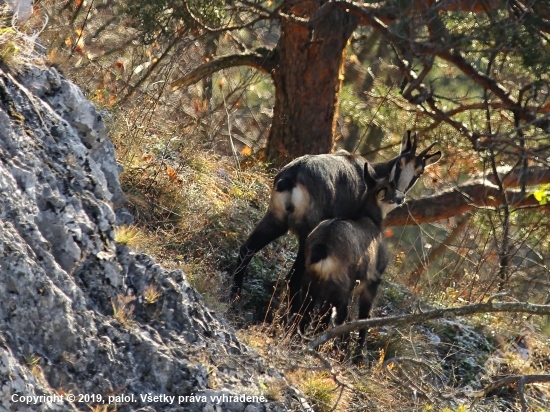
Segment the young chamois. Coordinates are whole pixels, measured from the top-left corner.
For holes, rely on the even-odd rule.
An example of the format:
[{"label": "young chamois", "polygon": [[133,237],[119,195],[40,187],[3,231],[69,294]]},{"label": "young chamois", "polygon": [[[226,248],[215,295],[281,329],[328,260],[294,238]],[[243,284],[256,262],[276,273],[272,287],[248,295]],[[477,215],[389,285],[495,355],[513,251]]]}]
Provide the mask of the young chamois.
[{"label": "young chamois", "polygon": [[[284,167],[275,177],[268,210],[249,237],[240,248],[235,271],[232,294],[239,297],[247,267],[253,256],[265,246],[290,230],[299,238],[299,250],[293,266],[288,276],[290,298],[294,297],[299,290],[305,265],[304,245],[308,234],[323,220],[334,218],[354,219],[360,215],[362,196],[365,190],[363,171],[366,162],[364,158],[342,151],[333,154],[317,155],[307,155],[296,159]],[[407,131],[402,138],[400,154],[387,162],[375,164],[373,168],[378,177],[386,177],[394,169],[396,188],[405,194],[414,185],[424,169],[440,159],[442,152],[427,153],[436,143],[432,144],[417,155],[417,135]],[[291,310],[296,314],[302,302],[293,298]]]},{"label": "young chamois", "polygon": [[[354,219],[332,219],[321,222],[308,236],[305,243],[306,268],[302,281],[303,307],[300,311],[304,314],[301,323],[302,330],[311,319],[310,312],[318,305],[320,319],[326,326],[332,311],[336,310],[335,324],[342,324],[348,316],[348,308],[355,287],[357,288],[359,304],[358,319],[364,319],[368,317],[382,277],[388,263],[388,250],[382,228],[383,219],[389,212],[403,203],[404,194],[397,189],[393,169],[390,175],[378,180],[370,164],[366,163],[364,169],[364,176],[367,188],[362,198],[360,215]],[[362,350],[366,337],[366,329],[361,329],[358,352]]]}]

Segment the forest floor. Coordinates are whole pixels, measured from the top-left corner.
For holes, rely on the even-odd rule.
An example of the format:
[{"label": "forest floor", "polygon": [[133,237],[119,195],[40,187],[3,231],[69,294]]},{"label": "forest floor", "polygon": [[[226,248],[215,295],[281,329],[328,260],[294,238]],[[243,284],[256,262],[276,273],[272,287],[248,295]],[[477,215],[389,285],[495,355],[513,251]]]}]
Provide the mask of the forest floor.
[{"label": "forest floor", "polygon": [[[234,310],[229,297],[231,271],[240,245],[266,211],[273,172],[261,163],[251,165],[253,159],[238,160],[247,167],[237,168],[233,158],[190,148],[178,153],[185,153],[185,165],[173,176],[171,166],[159,165],[154,158],[140,154],[143,164],[125,170],[121,177],[129,200],[128,206],[136,217],[134,239],[131,244],[152,254],[165,266],[182,269],[210,307],[216,310],[233,324],[243,342],[255,348],[275,366],[285,371],[289,380],[304,392],[317,411],[385,410],[406,411],[492,411],[521,410],[520,377],[544,374],[550,366],[549,341],[539,318],[519,313],[479,313],[467,318],[443,318],[406,326],[395,327],[391,325],[369,329],[366,355],[361,362],[351,362],[337,344],[331,341],[320,347],[317,356],[307,349],[308,339],[296,334],[294,328],[287,325],[285,308],[281,304],[285,277],[293,262],[297,247],[295,240],[290,234],[269,245],[252,260],[242,299]],[[441,292],[436,301],[426,299],[417,285],[403,279],[401,273],[409,273],[396,257],[385,275],[373,318],[419,313],[438,308],[463,306],[468,303],[452,286]],[[536,383],[525,387],[523,396],[533,410],[547,410],[549,393],[546,386]],[[154,186],[149,198],[143,190]],[[154,185],[149,180],[148,175],[154,176]]]}]

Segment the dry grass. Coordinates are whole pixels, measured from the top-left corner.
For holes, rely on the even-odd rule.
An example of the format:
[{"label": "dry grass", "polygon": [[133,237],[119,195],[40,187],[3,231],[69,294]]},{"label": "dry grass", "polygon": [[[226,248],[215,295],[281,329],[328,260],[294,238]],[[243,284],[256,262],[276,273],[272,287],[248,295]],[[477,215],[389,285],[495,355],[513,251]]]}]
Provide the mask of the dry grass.
[{"label": "dry grass", "polygon": [[31,373],[35,378],[35,379],[43,385],[48,386],[47,380],[44,375],[44,372],[40,364],[41,362],[41,357],[34,354],[30,354],[24,357],[25,363],[29,369]]},{"label": "dry grass", "polygon": [[[219,312],[226,312],[228,305],[228,292],[230,283],[229,268],[235,259],[239,244],[262,215],[267,202],[271,178],[264,166],[258,165],[246,170],[237,169],[232,159],[209,152],[201,152],[196,147],[196,142],[173,138],[164,145],[164,154],[169,160],[149,151],[149,145],[137,146],[122,159],[125,170],[120,179],[129,200],[128,208],[134,213],[142,235],[138,236],[139,247],[157,257],[166,267],[183,269],[192,285],[201,293],[211,308]],[[270,246],[264,254],[264,261],[278,253],[279,265],[287,264],[288,257],[282,254],[279,246]],[[127,237],[134,232],[123,231],[120,237]],[[174,136],[168,129],[166,135]]]},{"label": "dry grass", "polygon": [[316,411],[321,412],[327,412],[333,410],[345,411],[349,405],[344,402],[339,401],[341,389],[334,381],[329,373],[325,371],[317,372],[305,371],[293,372],[286,374],[289,381],[295,384],[309,399]]},{"label": "dry grass", "polygon": [[135,248],[133,249],[139,248],[144,244],[145,238],[137,226],[133,225],[129,226],[120,226],[115,229],[115,242]]},{"label": "dry grass", "polygon": [[[306,394],[316,410],[330,410],[339,411],[358,410],[381,411],[390,410],[425,411],[498,411],[510,405],[519,409],[519,399],[516,387],[504,387],[487,397],[479,398],[467,395],[468,391],[479,391],[502,376],[545,373],[550,366],[550,352],[547,338],[539,325],[521,317],[513,322],[505,315],[480,315],[468,321],[443,320],[422,325],[398,328],[380,328],[369,331],[367,346],[369,362],[356,364],[344,361],[345,354],[329,343],[318,349],[324,362],[303,349],[306,343],[280,324],[274,322],[239,330],[239,338],[270,360],[270,364],[284,370],[287,380]],[[530,406],[536,410],[546,410],[549,393],[548,384],[526,386],[526,397]],[[392,285],[387,284],[380,302],[384,303],[402,293],[400,289],[393,290]]]},{"label": "dry grass", "polygon": [[129,304],[135,300],[135,296],[129,296],[117,295],[116,299],[111,299],[111,303],[113,311],[113,317],[122,325],[128,327],[133,324],[132,314],[134,310],[134,305]]},{"label": "dry grass", "polygon": [[157,302],[161,296],[162,292],[158,290],[156,286],[152,284],[145,289],[145,290],[142,295],[145,304],[151,305]]}]

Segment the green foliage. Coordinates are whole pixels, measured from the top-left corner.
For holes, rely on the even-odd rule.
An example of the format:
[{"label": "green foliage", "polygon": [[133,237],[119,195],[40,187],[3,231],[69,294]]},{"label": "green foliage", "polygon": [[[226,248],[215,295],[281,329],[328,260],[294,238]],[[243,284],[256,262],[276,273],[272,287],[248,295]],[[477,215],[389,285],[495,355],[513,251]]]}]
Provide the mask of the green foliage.
[{"label": "green foliage", "polygon": [[489,56],[499,50],[512,57],[518,56],[524,68],[528,69],[538,80],[547,73],[547,68],[550,63],[550,47],[541,32],[541,28],[544,27],[544,19],[542,15],[535,13],[524,13],[520,17],[511,15],[512,11],[503,7],[483,13],[447,13],[442,16],[442,23],[446,25],[450,35],[445,39],[446,43],[456,45],[462,50],[481,55]]},{"label": "green foliage", "polygon": [[0,6],[0,62],[14,71],[26,63],[41,61],[36,57],[39,57],[35,51],[35,42],[36,38],[22,30],[16,30],[10,26],[2,26],[5,24],[12,24],[2,21],[2,6]]},{"label": "green foliage", "polygon": [[540,205],[545,205],[548,203],[549,197],[548,191],[550,190],[550,184],[544,184],[546,185],[541,185],[537,190],[533,192],[533,195]]},{"label": "green foliage", "polygon": [[131,25],[140,31],[143,43],[149,44],[161,38],[169,40],[181,35],[190,30],[199,29],[203,26],[217,27],[222,24],[224,17],[224,0],[195,0],[175,2],[168,0],[138,0],[136,1],[118,3],[121,12],[131,17]]},{"label": "green foliage", "polygon": [[[508,13],[499,13],[494,25],[493,30],[488,31],[489,37],[493,37],[493,43],[504,45],[514,49],[520,56],[524,67],[530,69],[538,80],[543,75],[547,74],[547,69],[550,63],[550,47],[541,35],[541,28],[544,20],[541,15],[534,13],[526,13],[519,22],[513,22]],[[493,33],[494,37],[490,35]]]},{"label": "green foliage", "polygon": [[328,373],[319,372],[315,372],[302,377],[301,388],[300,388],[313,403],[316,411],[322,412],[326,412],[333,410],[333,406],[338,394],[336,385]]},{"label": "green foliage", "polygon": [[18,47],[15,43],[11,41],[1,45],[0,54],[0,61],[11,61],[19,51]]}]

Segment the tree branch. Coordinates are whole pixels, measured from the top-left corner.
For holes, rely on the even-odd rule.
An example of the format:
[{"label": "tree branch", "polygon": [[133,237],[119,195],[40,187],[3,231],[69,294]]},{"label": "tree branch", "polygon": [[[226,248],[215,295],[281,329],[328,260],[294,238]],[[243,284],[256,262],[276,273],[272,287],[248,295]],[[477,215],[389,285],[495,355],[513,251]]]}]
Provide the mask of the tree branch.
[{"label": "tree branch", "polygon": [[[454,65],[467,76],[485,89],[490,91],[502,101],[503,108],[517,112],[522,120],[533,123],[537,127],[546,130],[550,130],[550,119],[543,117],[538,119],[534,111],[522,107],[505,87],[496,80],[482,73],[466,60],[458,50],[451,45],[440,45],[429,42],[420,43],[393,33],[385,23],[396,19],[397,15],[384,8],[376,7],[366,7],[359,4],[342,1],[334,1],[326,4],[327,9],[331,7],[344,8],[357,15],[360,19],[359,24],[369,26],[380,33],[393,44],[399,48],[411,50],[414,56],[430,55],[438,57]],[[495,0],[482,2],[473,0],[453,1],[444,0],[436,3],[436,10],[486,12],[492,9],[502,7],[502,4]],[[428,102],[435,113],[431,114],[436,116],[445,121],[458,130],[460,130],[460,123],[451,119],[437,108],[432,100]],[[426,2],[413,2],[412,9],[425,12],[427,7]],[[322,6],[318,11],[326,13]],[[472,136],[467,137],[472,141]]]},{"label": "tree branch", "polygon": [[[355,14],[361,19],[360,25],[370,25],[370,16],[374,17],[382,22],[387,23],[393,22],[403,16],[402,2],[398,7],[381,7],[375,4],[369,4],[368,8],[365,4],[347,1],[329,1],[324,4],[311,16],[310,21],[319,18],[335,9],[343,9]],[[444,11],[458,11],[480,13],[489,11],[493,9],[502,8],[502,3],[498,0],[487,0],[483,1],[475,0],[445,0],[434,2],[423,0],[410,0],[406,11],[409,13],[424,13],[428,7],[432,7],[435,12]]]},{"label": "tree branch", "polygon": [[[537,200],[531,195],[522,193],[521,190],[506,190],[503,195],[496,184],[495,174],[490,174],[483,178],[474,178],[454,188],[439,192],[424,198],[413,200],[409,200],[401,207],[393,210],[385,219],[385,226],[403,226],[440,221],[466,212],[475,208],[500,207],[505,203],[507,196],[509,205],[516,208],[533,207],[549,207],[550,205],[541,206]],[[500,173],[503,184],[506,188],[522,186],[523,182],[528,186],[550,183],[550,169],[536,166],[530,166],[527,170],[527,176],[522,176],[523,168],[517,168],[504,173]]]},{"label": "tree branch", "polygon": [[214,73],[227,68],[239,66],[249,66],[257,69],[263,72],[269,73],[275,66],[276,57],[273,51],[268,51],[264,53],[257,52],[223,56],[215,58],[197,67],[171,84],[172,90],[191,85]]},{"label": "tree branch", "polygon": [[497,302],[489,300],[489,302],[452,308],[438,309],[421,313],[393,316],[382,318],[375,318],[359,320],[343,324],[327,331],[318,336],[308,344],[309,348],[314,349],[334,338],[355,330],[365,329],[371,327],[377,327],[390,325],[397,326],[423,322],[434,319],[458,316],[464,316],[479,313],[512,312],[526,313],[538,315],[550,315],[550,305],[538,305],[525,302]]},{"label": "tree branch", "polygon": [[[523,167],[515,168],[508,171],[503,171],[499,173],[502,183],[504,187],[521,187],[523,183],[527,186],[532,186],[542,184],[550,183],[550,169],[537,166],[529,166],[524,171]],[[486,175],[487,180],[496,185],[496,179],[493,173]]]},{"label": "tree branch", "polygon": [[[400,70],[409,83],[409,87],[403,93],[403,97],[412,104],[421,106],[426,114],[436,121],[444,121],[469,139],[477,149],[477,136],[469,131],[465,124],[453,119],[440,109],[437,105],[432,94],[419,79],[423,76],[425,77],[428,73],[423,73],[431,69],[431,63],[423,68],[421,76],[417,76],[413,69],[410,66],[411,63],[401,58],[396,49],[395,51],[397,58],[397,64]],[[412,90],[417,90],[418,94],[412,96]],[[427,103],[431,111],[421,104]]]},{"label": "tree branch", "polygon": [[507,197],[510,206],[517,208],[540,206],[539,202],[530,194],[525,195],[520,191],[508,190],[504,192],[505,196],[500,192],[499,187],[488,181],[476,181],[463,184],[449,190],[443,191],[421,199],[408,201],[401,208],[395,209],[385,218],[385,226],[403,226],[433,222],[449,218],[476,208],[495,208],[504,205]]}]

